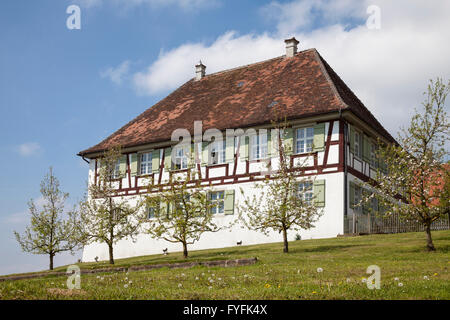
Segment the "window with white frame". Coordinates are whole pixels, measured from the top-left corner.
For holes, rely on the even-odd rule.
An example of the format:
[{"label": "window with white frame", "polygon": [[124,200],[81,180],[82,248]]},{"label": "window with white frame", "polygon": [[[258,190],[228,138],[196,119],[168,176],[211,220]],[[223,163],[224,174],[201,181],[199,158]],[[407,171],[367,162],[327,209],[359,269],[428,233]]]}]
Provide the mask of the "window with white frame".
[{"label": "window with white frame", "polygon": [[210,143],[209,147],[210,149],[210,153],[209,164],[218,164],[225,163],[226,140],[222,140],[220,141],[215,141],[211,143]]},{"label": "window with white frame", "polygon": [[113,173],[113,179],[116,179],[120,178],[120,159],[118,159],[115,164],[114,166]]},{"label": "window with white frame", "polygon": [[174,159],[174,169],[178,170],[187,169],[188,165],[188,156],[186,151],[184,147],[178,147],[173,151],[175,152]]},{"label": "window with white frame", "polygon": [[150,174],[152,170],[152,152],[147,152],[149,153],[141,153],[140,156],[140,173],[141,175]]},{"label": "window with white frame", "polygon": [[212,214],[223,214],[224,212],[224,191],[218,191],[216,192],[210,192],[209,195],[209,199],[211,203],[211,209],[210,209]]},{"label": "window with white frame", "polygon": [[363,139],[363,135],[359,132],[355,130],[354,137],[354,155],[360,158],[362,157],[362,151],[363,145],[362,141]]},{"label": "window with white frame", "polygon": [[314,127],[307,127],[303,128],[297,128],[296,131],[296,136],[295,153],[303,153],[312,152],[313,148],[314,131]]},{"label": "window with white frame", "polygon": [[307,203],[311,203],[311,202],[313,198],[313,183],[310,181],[303,181],[305,182],[298,183],[298,190],[297,188],[298,193],[298,197],[302,200]]},{"label": "window with white frame", "polygon": [[268,148],[267,141],[267,133],[262,133],[255,135],[251,136],[250,142],[251,148],[251,160],[254,160],[263,159],[267,157]]}]

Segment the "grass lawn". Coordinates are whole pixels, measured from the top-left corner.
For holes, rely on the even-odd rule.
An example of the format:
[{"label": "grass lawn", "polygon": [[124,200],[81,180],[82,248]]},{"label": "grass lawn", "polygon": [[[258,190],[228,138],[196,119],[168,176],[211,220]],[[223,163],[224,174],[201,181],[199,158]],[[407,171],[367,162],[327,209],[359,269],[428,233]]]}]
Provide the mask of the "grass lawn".
[{"label": "grass lawn", "polygon": [[[282,252],[282,243],[247,246],[190,252],[189,261],[201,261],[257,257],[259,261],[255,265],[235,267],[195,267],[188,269],[162,269],[125,273],[110,273],[81,275],[81,290],[66,291],[66,277],[57,277],[51,276],[35,279],[0,282],[0,299],[450,299],[450,278],[448,270],[450,266],[450,230],[433,232],[434,241],[437,251],[430,253],[425,251],[425,233],[412,233],[295,241],[290,243],[290,251],[287,255]],[[123,266],[184,261],[181,253],[171,253],[167,256],[156,255],[117,260],[115,266]],[[363,280],[367,277],[366,270],[369,265],[378,265],[381,270],[381,290],[369,290]],[[81,268],[88,269],[109,266],[106,262],[78,264]],[[66,267],[60,267],[54,271],[64,271]],[[318,272],[317,268],[322,268],[323,272]]]}]

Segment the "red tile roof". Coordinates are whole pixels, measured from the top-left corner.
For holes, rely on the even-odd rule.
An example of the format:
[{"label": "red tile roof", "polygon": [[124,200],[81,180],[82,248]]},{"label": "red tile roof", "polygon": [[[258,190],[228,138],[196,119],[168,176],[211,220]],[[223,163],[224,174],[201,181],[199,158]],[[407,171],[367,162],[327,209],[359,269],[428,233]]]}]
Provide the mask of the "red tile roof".
[{"label": "red tile roof", "polygon": [[[290,119],[303,118],[309,116],[349,109],[389,140],[394,140],[391,136],[345,84],[314,48],[299,52],[292,58],[280,57],[241,67],[208,75],[198,81],[192,79],[98,144],[78,154],[84,156],[105,150],[113,146],[132,147],[150,143],[169,141],[173,130],[180,128],[188,129],[193,135],[194,120],[203,120],[203,131],[213,127],[222,130],[229,128],[244,128],[255,125],[269,123],[273,120],[275,107],[279,115]],[[273,100],[278,103],[271,106]]]}]

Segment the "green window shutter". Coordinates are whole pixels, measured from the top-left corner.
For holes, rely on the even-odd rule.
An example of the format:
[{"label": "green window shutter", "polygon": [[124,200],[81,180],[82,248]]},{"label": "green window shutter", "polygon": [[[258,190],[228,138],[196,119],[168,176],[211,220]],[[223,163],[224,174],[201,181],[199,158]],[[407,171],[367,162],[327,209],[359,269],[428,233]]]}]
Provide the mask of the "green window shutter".
[{"label": "green window shutter", "polygon": [[161,201],[160,204],[160,212],[161,216],[169,214],[168,213],[168,207],[167,202]]},{"label": "green window shutter", "polygon": [[127,167],[127,155],[122,155],[120,159],[119,171],[122,178],[123,177],[126,175]]},{"label": "green window shutter", "polygon": [[313,187],[314,196],[314,200],[315,204],[319,207],[324,207],[325,205],[325,180],[316,180],[314,183],[314,189]]},{"label": "green window shutter", "polygon": [[138,173],[138,155],[137,153],[133,153],[132,155],[131,153],[131,159],[130,168],[131,176],[136,176]]},{"label": "green window shutter", "polygon": [[352,209],[355,207],[355,184],[352,182],[350,182],[349,185],[349,204]]},{"label": "green window shutter", "polygon": [[370,142],[369,138],[365,135],[363,137],[363,160],[367,162],[370,162]]},{"label": "green window shutter", "polygon": [[241,136],[240,139],[240,147],[239,154],[241,161],[243,161],[248,160],[249,156],[249,137],[247,136]]},{"label": "green window shutter", "polygon": [[164,167],[166,171],[170,171],[172,168],[172,157],[171,152],[172,154],[172,148],[170,147],[164,149]]},{"label": "green window shutter", "polygon": [[271,131],[269,128],[267,131],[267,157],[270,158],[272,154],[271,155],[272,147],[272,142]]},{"label": "green window shutter", "polygon": [[292,128],[286,128],[284,131],[284,152],[286,155],[290,155],[292,154],[294,150],[294,145],[293,140],[294,129]]},{"label": "green window shutter", "polygon": [[202,142],[202,162],[201,160],[202,166],[207,166],[209,162],[209,142]]},{"label": "green window shutter", "polygon": [[226,147],[225,154],[226,162],[229,163],[233,162],[234,160],[235,149],[234,142],[235,141],[234,136],[229,136],[231,137],[227,137],[226,142]]},{"label": "green window shutter", "polygon": [[350,148],[350,152],[354,153],[355,137],[355,132],[353,126],[349,125],[349,132]]},{"label": "green window shutter", "polygon": [[152,151],[152,172],[154,173],[158,173],[160,168],[160,150],[158,149]]},{"label": "green window shutter", "polygon": [[324,149],[325,135],[325,123],[321,123],[314,126],[314,130],[313,147],[313,151],[323,151]]},{"label": "green window shutter", "polygon": [[224,207],[224,211],[226,215],[233,215],[234,213],[234,202],[235,194],[234,190],[229,190],[225,191]]}]

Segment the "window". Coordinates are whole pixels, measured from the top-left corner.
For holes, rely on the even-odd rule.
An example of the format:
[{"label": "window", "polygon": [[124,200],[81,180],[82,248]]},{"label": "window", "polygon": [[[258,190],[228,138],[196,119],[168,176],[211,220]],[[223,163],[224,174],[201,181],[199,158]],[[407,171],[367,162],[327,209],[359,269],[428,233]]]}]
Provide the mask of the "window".
[{"label": "window", "polygon": [[251,136],[251,160],[263,159],[267,157],[268,146],[267,145],[267,133],[262,133],[264,134],[260,134]]},{"label": "window", "polygon": [[225,161],[226,140],[225,140],[220,141],[215,141],[209,145],[210,149],[210,154],[209,163],[212,164],[218,164],[225,163],[225,162]]},{"label": "window", "polygon": [[378,167],[377,158],[377,148],[376,144],[372,143],[371,146],[371,163],[372,167],[376,168]]},{"label": "window", "polygon": [[298,184],[298,194],[299,198],[309,204],[312,201],[313,197],[313,183],[309,181],[305,181],[307,182],[302,182]]},{"label": "window", "polygon": [[296,131],[296,153],[303,153],[312,152],[313,149],[314,129],[313,127],[308,127],[306,128],[298,128]]},{"label": "window", "polygon": [[141,175],[150,174],[152,169],[152,153],[150,152],[148,153],[144,153],[140,154],[140,173]]},{"label": "window", "polygon": [[354,155],[360,158],[362,157],[362,152],[363,144],[362,142],[363,136],[360,132],[356,131],[355,130],[354,138],[355,136],[354,143]]},{"label": "window", "polygon": [[219,191],[217,192],[211,192],[209,198],[209,199],[211,202],[211,209],[210,209],[212,214],[223,214],[224,212],[224,191]]},{"label": "window", "polygon": [[147,214],[147,219],[151,219],[155,218],[158,213],[157,209],[154,207],[148,207],[147,209],[146,216]]},{"label": "window", "polygon": [[185,148],[181,147],[179,147],[174,150],[175,151],[174,164],[174,168],[177,170],[187,169],[188,165],[188,159]]},{"label": "window", "polygon": [[120,178],[120,160],[121,159],[117,160],[114,166],[113,173],[113,177],[111,178],[116,179]]}]

